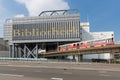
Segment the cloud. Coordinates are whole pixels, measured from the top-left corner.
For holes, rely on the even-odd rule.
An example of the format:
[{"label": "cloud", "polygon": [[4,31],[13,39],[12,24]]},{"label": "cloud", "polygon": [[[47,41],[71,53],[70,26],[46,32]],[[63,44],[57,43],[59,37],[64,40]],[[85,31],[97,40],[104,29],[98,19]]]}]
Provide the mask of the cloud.
[{"label": "cloud", "polygon": [[24,17],[24,15],[23,14],[19,14],[14,17]]},{"label": "cloud", "polygon": [[28,11],[30,16],[37,16],[41,13],[40,12],[48,10],[52,10],[65,9],[69,9],[70,8],[68,4],[68,3],[63,0],[14,0],[21,4],[25,5],[25,7],[26,7]]}]

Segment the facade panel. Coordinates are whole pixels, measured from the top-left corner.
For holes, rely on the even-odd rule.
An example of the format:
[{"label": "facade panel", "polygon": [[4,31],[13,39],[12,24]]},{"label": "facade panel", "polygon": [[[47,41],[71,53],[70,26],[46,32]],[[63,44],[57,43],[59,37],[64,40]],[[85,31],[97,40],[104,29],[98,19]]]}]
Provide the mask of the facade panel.
[{"label": "facade panel", "polygon": [[[41,20],[41,18],[36,18],[35,20],[35,18],[30,21],[29,18],[27,19],[22,18],[24,19],[22,20],[26,22],[26,23],[23,22],[21,21],[22,19],[18,18],[19,19],[13,19],[13,23],[12,36],[12,40],[15,41],[33,40],[49,40],[53,39],[55,40],[57,39],[62,40],[60,39],[69,40],[67,39],[71,40],[75,39],[77,40],[79,39],[80,41],[80,25],[79,27],[80,20],[78,16],[80,15],[71,15],[67,16],[63,15],[65,16],[61,16],[57,18],[55,17],[50,18],[50,17],[45,18]],[[40,22],[35,22],[38,21]]]}]

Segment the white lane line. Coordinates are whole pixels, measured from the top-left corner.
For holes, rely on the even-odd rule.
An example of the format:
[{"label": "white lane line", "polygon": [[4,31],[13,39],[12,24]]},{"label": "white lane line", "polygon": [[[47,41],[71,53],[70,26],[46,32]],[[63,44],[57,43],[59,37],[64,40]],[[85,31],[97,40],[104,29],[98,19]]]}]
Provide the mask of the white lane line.
[{"label": "white lane line", "polygon": [[25,65],[6,65],[11,67],[15,66],[13,67],[37,67],[35,68],[39,67],[44,68],[49,68],[49,66],[37,66]]},{"label": "white lane line", "polygon": [[19,67],[32,67],[29,65],[6,65],[9,66],[14,67],[12,66]]},{"label": "white lane line", "polygon": [[15,69],[10,69],[13,70],[17,70]]},{"label": "white lane line", "polygon": [[38,66],[41,67],[48,68],[50,66]]},{"label": "white lane line", "polygon": [[6,76],[17,77],[24,77],[24,75],[12,74],[6,74],[0,73],[0,76]]},{"label": "white lane line", "polygon": [[54,77],[50,79],[54,80],[63,80],[63,78],[58,78],[57,78]]},{"label": "white lane line", "polygon": [[43,72],[41,71],[34,71],[37,72]]},{"label": "white lane line", "polygon": [[99,76],[101,76],[108,77],[112,75],[104,74],[99,74]]},{"label": "white lane line", "polygon": [[100,73],[107,73],[107,71],[97,71]]},{"label": "white lane line", "polygon": [[73,74],[70,72],[63,72],[63,74]]}]

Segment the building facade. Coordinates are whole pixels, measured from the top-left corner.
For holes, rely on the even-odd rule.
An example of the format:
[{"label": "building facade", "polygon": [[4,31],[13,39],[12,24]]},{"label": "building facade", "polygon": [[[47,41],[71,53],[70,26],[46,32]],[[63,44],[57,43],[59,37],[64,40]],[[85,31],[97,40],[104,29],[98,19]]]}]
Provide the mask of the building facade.
[{"label": "building facade", "polygon": [[91,32],[90,29],[90,23],[88,22],[81,22],[80,25],[82,29],[81,33],[82,31],[82,41],[93,40],[100,39],[113,38],[114,38],[114,32],[113,31],[101,32]]},{"label": "building facade", "polygon": [[[90,32],[90,26],[89,22],[84,22],[80,24],[82,29],[82,41],[93,40],[103,39],[112,38],[114,39],[114,32],[113,31],[103,32]],[[112,56],[110,53],[96,54],[98,53],[94,54],[91,54],[83,55],[83,59],[88,60],[97,59],[108,60],[113,58],[113,54]]]},{"label": "building facade", "polygon": [[[114,38],[114,32],[90,32],[90,26],[89,22],[80,22],[80,16],[79,12],[75,13],[69,13],[70,10],[56,10],[52,11],[43,11],[39,16],[29,17],[13,18],[9,20],[8,19],[4,25],[4,40],[7,41],[8,41],[9,47],[9,57],[18,58],[38,58],[39,56],[38,51],[39,53],[39,49],[43,49],[47,51],[53,50],[57,50],[57,46],[64,44],[83,41],[91,40],[95,39]],[[90,57],[89,55],[85,55],[85,59],[87,57],[91,58]],[[94,58],[97,55],[93,55]],[[49,15],[45,15],[48,13],[49,13]]]},{"label": "building facade", "polygon": [[79,18],[79,14],[71,14],[73,15],[68,15],[56,16],[40,17],[42,16],[34,17],[20,18],[16,18],[12,19],[12,39],[14,43],[29,42],[46,42],[63,41],[71,41],[76,40],[76,41],[80,40],[80,28],[79,24],[80,20]]},{"label": "building facade", "polygon": [[[53,43],[57,45],[56,46],[62,43],[66,42],[70,42],[81,41],[82,37],[81,35],[80,20],[80,15],[79,13],[75,13],[69,14],[68,11],[70,10],[57,10],[55,11],[46,11],[42,12],[39,16],[32,17],[28,17],[14,18],[10,20],[7,21],[4,26],[4,40],[5,40],[9,41],[10,53],[10,57],[32,57],[39,57],[35,55],[39,54],[38,53],[38,49],[40,48],[41,49],[44,44],[45,46],[44,48],[45,50],[48,43],[49,45]],[[50,15],[42,16],[42,14],[47,13],[47,12],[51,12]],[[31,52],[29,56],[28,54],[29,50]],[[20,50],[21,48],[22,52],[20,54]],[[18,53],[19,51],[19,54],[15,54]],[[35,50],[37,51],[32,51]]]}]

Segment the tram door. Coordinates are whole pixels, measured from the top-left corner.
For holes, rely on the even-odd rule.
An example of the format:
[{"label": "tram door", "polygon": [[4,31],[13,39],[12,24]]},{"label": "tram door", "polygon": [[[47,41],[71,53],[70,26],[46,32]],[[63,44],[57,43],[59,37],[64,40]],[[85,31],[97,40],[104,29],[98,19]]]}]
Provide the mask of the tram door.
[{"label": "tram door", "polygon": [[111,39],[107,39],[106,42],[108,45],[111,44],[112,44],[112,40]]},{"label": "tram door", "polygon": [[78,42],[77,44],[77,49],[79,49],[80,48],[80,44]]},{"label": "tram door", "polygon": [[92,47],[94,47],[94,42],[92,40],[90,43],[91,48]]}]

